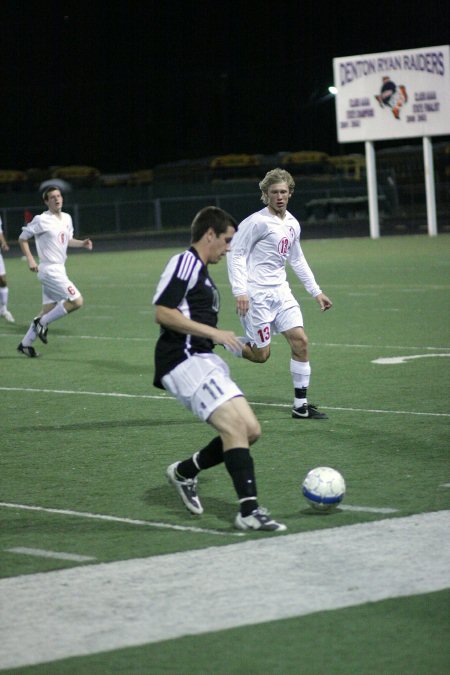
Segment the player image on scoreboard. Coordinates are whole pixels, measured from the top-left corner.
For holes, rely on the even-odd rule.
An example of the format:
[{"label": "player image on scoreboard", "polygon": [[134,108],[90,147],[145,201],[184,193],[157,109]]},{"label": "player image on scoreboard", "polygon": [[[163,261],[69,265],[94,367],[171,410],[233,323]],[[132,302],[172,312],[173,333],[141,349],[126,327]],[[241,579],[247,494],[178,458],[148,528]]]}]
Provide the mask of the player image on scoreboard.
[{"label": "player image on scoreboard", "polygon": [[387,107],[391,109],[392,113],[396,119],[400,119],[400,110],[403,105],[407,103],[408,99],[406,88],[404,85],[396,85],[389,76],[383,76],[381,88],[379,94],[374,96],[382,108]]}]

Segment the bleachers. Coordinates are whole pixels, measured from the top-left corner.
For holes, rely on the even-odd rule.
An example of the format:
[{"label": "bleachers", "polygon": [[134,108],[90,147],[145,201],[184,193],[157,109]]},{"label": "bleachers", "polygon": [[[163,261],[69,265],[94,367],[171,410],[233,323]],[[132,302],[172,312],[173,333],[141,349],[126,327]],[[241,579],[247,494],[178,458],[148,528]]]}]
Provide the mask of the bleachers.
[{"label": "bleachers", "polygon": [[[325,177],[356,181],[365,181],[365,155],[354,153],[331,156],[322,151],[303,150],[279,152],[274,155],[238,153],[176,161],[119,173],[104,173],[100,168],[77,165],[22,169],[0,169],[0,192],[29,191],[37,189],[44,180],[55,178],[63,179],[75,188],[86,188],[149,185],[156,183],[204,183],[248,179],[260,179],[269,169],[279,166],[287,169],[296,177],[320,181]],[[377,171],[389,171],[395,175],[397,182],[408,183],[421,182],[423,175],[422,145],[408,145],[376,150]],[[450,142],[436,143],[433,149],[435,168],[438,180],[450,181]]]},{"label": "bleachers", "polygon": [[[0,171],[0,214],[10,239],[16,239],[26,218],[43,210],[39,187],[44,181],[63,180],[71,187],[65,193],[65,209],[71,213],[78,234],[131,236],[132,232],[157,231],[188,227],[195,211],[208,203],[227,209],[239,220],[260,207],[258,183],[267,171],[277,166],[288,169],[295,178],[296,188],[291,204],[292,210],[302,221],[305,233],[310,232],[312,236],[338,236],[367,231],[368,218],[365,158],[360,154],[330,156],[322,151],[278,152],[274,155],[236,154],[202,158],[158,165],[153,168],[115,174],[104,174],[95,167],[70,166],[45,169],[13,170]],[[421,146],[403,146],[377,152],[378,191],[380,206],[381,229],[388,228],[400,231],[421,231],[426,228],[426,209],[422,151]],[[434,146],[436,194],[439,227],[443,231],[450,231],[450,143],[441,143]]]}]

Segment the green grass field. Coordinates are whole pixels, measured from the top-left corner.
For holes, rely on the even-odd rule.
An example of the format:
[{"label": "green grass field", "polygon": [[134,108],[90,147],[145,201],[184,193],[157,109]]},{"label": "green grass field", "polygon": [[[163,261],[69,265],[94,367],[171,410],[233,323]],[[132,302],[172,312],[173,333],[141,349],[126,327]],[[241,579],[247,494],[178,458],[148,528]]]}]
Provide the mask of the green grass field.
[{"label": "green grass field", "polygon": [[[222,466],[200,475],[200,493],[206,513],[197,519],[185,511],[163,476],[167,465],[206,445],[213,433],[152,384],[153,350],[158,331],[153,319],[151,298],[166,260],[179,249],[147,250],[112,253],[72,253],[66,267],[85,298],[85,308],[49,326],[49,345],[36,344],[43,357],[32,360],[16,353],[16,347],[40,305],[40,285],[21,259],[5,256],[14,326],[0,319],[1,476],[0,584],[22,575],[86,569],[92,565],[228,547],[257,546],[274,536],[257,534],[238,536],[232,525],[237,508],[231,482]],[[275,336],[270,360],[263,366],[235,359],[217,346],[260,419],[264,433],[252,452],[256,465],[260,502],[289,527],[286,534],[275,536],[280,552],[293,535],[324,534],[322,556],[327,559],[327,533],[339,528],[449,509],[449,341],[450,236],[306,241],[302,246],[319,283],[335,304],[325,315],[292,277],[292,285],[300,301],[311,346],[312,379],[308,399],[330,415],[327,421],[291,420],[292,392],[287,343]],[[12,673],[222,673],[226,674],[343,673],[447,674],[449,658],[448,590],[399,596],[277,620],[255,620],[250,627],[235,627],[125,648],[92,651],[40,665],[6,669]],[[347,492],[342,508],[327,516],[313,515],[300,493],[301,481],[309,469],[319,465],[335,466],[346,478]],[[226,275],[225,262],[210,269],[221,293],[221,326],[241,333]],[[20,548],[74,554],[91,560],[62,559],[11,551]],[[375,360],[408,357],[399,363],[375,363]],[[114,613],[114,588],[105,613]],[[261,578],[260,595],[274,580]],[[351,546],[344,553],[350,561],[356,551]],[[208,577],[208,568],[195,572]],[[214,603],[204,610],[214,614]]]}]

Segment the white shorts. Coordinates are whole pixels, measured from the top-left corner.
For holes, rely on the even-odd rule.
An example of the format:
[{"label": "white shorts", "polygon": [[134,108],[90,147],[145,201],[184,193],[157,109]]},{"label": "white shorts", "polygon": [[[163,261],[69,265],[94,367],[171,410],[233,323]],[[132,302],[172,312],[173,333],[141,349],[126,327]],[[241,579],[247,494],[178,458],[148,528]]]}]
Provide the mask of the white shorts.
[{"label": "white shorts", "polygon": [[169,373],[162,378],[163,387],[168,391],[181,403],[203,421],[207,420],[213,412],[225,402],[237,396],[243,396],[242,392],[230,377],[228,366],[220,357],[212,353],[206,354],[195,354],[177,366]]},{"label": "white shorts", "polygon": [[75,300],[82,295],[75,285],[71,282],[66,273],[64,265],[58,264],[48,264],[44,265],[40,264],[37,276],[42,285],[42,296],[43,304],[47,304],[64,300]]},{"label": "white shorts", "polygon": [[6,274],[6,271],[4,262],[2,254],[0,252],[0,276],[2,276]]},{"label": "white shorts", "polygon": [[249,289],[250,305],[247,314],[241,318],[241,323],[248,338],[259,348],[269,346],[273,334],[281,333],[295,327],[303,327],[303,317],[298,303],[292,293],[287,282],[280,286],[267,288],[253,292]]}]

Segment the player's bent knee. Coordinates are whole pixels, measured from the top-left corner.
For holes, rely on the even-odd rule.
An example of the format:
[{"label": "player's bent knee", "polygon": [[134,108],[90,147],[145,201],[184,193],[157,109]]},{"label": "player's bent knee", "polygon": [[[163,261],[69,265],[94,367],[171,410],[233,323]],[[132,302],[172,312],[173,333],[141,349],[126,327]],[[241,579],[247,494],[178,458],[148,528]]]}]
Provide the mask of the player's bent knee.
[{"label": "player's bent knee", "polygon": [[232,444],[236,442],[241,445],[246,445],[247,442],[250,446],[258,440],[261,435],[261,428],[257,418],[250,419],[246,416],[239,416],[239,418],[234,420],[230,420],[225,433],[226,433],[228,442]]},{"label": "player's bent knee", "polygon": [[299,338],[298,342],[301,349],[306,350],[308,347],[309,342],[308,338],[305,333],[301,338]]},{"label": "player's bent knee", "polygon": [[253,358],[252,361],[256,363],[264,363],[269,359],[270,355],[270,348],[259,349],[257,348],[253,348],[252,351]]},{"label": "player's bent knee", "polygon": [[84,302],[84,300],[82,296],[80,296],[74,300],[69,300],[68,302],[69,304],[68,311],[74,311],[79,309],[83,306]]},{"label": "player's bent knee", "polygon": [[248,430],[248,440],[250,445],[252,445],[260,438],[261,434],[261,428],[258,422],[257,422],[249,429]]}]

